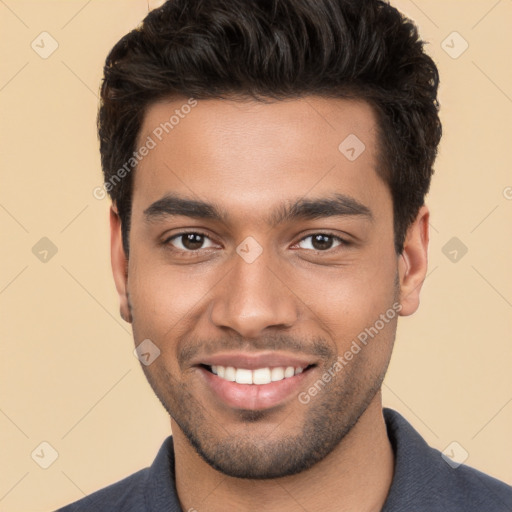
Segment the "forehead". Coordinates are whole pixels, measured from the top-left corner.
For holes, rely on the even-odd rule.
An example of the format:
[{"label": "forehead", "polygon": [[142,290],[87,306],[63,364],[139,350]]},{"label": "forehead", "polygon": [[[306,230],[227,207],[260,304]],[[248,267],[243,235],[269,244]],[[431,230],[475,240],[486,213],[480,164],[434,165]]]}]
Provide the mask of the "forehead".
[{"label": "forehead", "polygon": [[152,147],[138,164],[134,177],[133,208],[142,210],[168,193],[176,192],[188,197],[213,199],[217,203],[251,215],[262,212],[291,197],[322,196],[338,192],[366,203],[374,201],[379,194],[387,195],[387,187],[377,174],[377,131],[376,118],[371,107],[362,101],[310,97],[265,103],[254,101],[218,100],[190,100],[182,98],[156,103],[148,108],[138,138],[137,148],[146,144]]}]

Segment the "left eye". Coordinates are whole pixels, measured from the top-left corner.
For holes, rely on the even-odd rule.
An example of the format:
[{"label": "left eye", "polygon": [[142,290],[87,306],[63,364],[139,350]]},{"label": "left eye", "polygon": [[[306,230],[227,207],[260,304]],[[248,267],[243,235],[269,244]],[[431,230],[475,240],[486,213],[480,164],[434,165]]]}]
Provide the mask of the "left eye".
[{"label": "left eye", "polygon": [[309,235],[303,238],[299,243],[299,244],[311,238],[311,242],[309,243],[310,247],[305,247],[317,251],[325,251],[331,249],[335,240],[338,241],[337,246],[342,245],[347,243],[344,240],[337,236],[331,234],[323,233],[314,233],[316,234]]}]

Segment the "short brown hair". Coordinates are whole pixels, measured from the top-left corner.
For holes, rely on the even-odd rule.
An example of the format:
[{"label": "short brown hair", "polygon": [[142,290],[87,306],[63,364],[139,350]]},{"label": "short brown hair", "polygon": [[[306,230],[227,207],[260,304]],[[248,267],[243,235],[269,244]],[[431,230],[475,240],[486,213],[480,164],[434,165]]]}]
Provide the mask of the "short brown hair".
[{"label": "short brown hair", "polygon": [[[432,59],[425,53],[415,25],[395,8],[380,0],[168,0],[165,4],[149,13],[141,25],[124,36],[113,48],[106,59],[98,120],[101,160],[106,184],[133,154],[145,112],[152,103],[172,95],[198,98],[252,98],[260,101],[286,99],[312,94],[335,98],[357,98],[367,101],[375,110],[378,121],[379,167],[377,171],[389,185],[393,199],[395,244],[397,255],[402,252],[407,229],[415,218],[428,190],[442,130],[438,114],[437,92],[439,81],[438,70]],[[121,217],[124,249],[127,257],[133,182],[133,173],[129,173],[108,191]]]}]

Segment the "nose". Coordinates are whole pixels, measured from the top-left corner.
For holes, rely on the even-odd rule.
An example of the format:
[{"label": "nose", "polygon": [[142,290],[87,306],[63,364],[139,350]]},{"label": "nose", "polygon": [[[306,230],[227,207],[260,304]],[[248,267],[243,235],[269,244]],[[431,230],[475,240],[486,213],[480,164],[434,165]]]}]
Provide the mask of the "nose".
[{"label": "nose", "polygon": [[222,281],[216,286],[211,308],[211,321],[219,328],[230,328],[246,338],[256,338],[262,335],[262,331],[268,328],[276,328],[283,329],[291,327],[297,321],[299,310],[299,301],[287,284],[287,277],[277,269],[276,264],[270,265],[265,251],[251,264],[236,254],[234,265]]}]

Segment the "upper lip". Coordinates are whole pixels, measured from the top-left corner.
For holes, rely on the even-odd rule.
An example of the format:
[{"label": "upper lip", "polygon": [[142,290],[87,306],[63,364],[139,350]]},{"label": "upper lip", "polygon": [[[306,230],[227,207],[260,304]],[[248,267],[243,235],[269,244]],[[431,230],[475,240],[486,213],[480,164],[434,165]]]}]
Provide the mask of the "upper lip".
[{"label": "upper lip", "polygon": [[291,366],[304,368],[317,363],[310,357],[301,356],[279,352],[269,352],[252,353],[242,352],[231,352],[219,353],[201,358],[197,358],[193,366],[201,365],[214,366],[212,365],[229,366],[237,368],[251,369],[251,370],[268,367],[286,367]]}]

